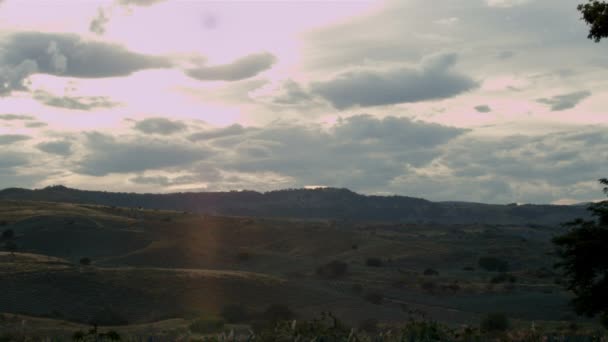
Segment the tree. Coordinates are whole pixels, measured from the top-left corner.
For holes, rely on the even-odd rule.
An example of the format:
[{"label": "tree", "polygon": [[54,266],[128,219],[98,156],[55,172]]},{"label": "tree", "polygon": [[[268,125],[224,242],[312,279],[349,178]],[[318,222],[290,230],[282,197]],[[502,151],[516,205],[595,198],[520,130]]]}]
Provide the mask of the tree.
[{"label": "tree", "polygon": [[608,2],[596,0],[588,0],[588,2],[583,4],[578,5],[577,9],[583,14],[582,18],[589,26],[589,31],[588,38],[593,40],[596,42],[600,42],[604,38],[608,38]]},{"label": "tree", "polygon": [[92,260],[90,258],[86,257],[82,258],[81,257],[80,261],[79,261],[82,266],[89,266],[91,264]]},{"label": "tree", "polygon": [[14,236],[14,231],[11,229],[7,229],[2,232],[2,239],[12,239]]},{"label": "tree", "polygon": [[5,248],[11,253],[11,256],[14,256],[14,254],[18,247],[17,246],[13,241],[9,241],[5,244]]},{"label": "tree", "polygon": [[[592,204],[588,208],[594,218],[590,220],[578,219],[565,225],[571,229],[563,235],[555,237],[553,241],[557,248],[557,254],[560,259],[556,266],[564,275],[566,287],[575,294],[572,304],[577,313],[591,317],[599,314],[604,324],[608,327],[608,255],[605,250],[608,245],[608,200]],[[604,193],[608,196],[608,179],[601,179],[600,183],[604,185]]]}]

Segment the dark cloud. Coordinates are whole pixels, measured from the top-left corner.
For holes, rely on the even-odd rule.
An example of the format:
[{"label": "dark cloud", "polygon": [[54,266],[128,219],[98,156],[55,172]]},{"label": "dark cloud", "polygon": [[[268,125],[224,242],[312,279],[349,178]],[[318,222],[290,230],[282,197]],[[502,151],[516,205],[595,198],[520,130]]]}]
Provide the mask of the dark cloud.
[{"label": "dark cloud", "polygon": [[48,124],[44,122],[27,122],[25,126],[29,128],[37,128],[44,127],[48,126]]},{"label": "dark cloud", "polygon": [[365,70],[348,72],[340,74],[334,79],[324,82],[316,82],[311,85],[312,91],[329,101],[333,106],[339,109],[344,109],[356,106],[364,107],[442,99],[452,97],[477,87],[477,82],[470,77],[456,73],[450,70],[458,58],[455,54],[443,54],[426,59],[419,68],[398,68],[390,70],[380,71]]},{"label": "dark cloud", "polygon": [[0,135],[0,145],[7,145],[12,144],[17,142],[31,139],[32,138],[26,135],[10,134],[6,134],[4,135]]},{"label": "dark cloud", "polygon": [[99,96],[85,97],[56,96],[45,91],[40,90],[36,90],[33,95],[34,99],[38,100],[46,105],[56,107],[77,110],[89,111],[98,108],[112,108],[118,106],[119,104],[111,101],[108,97]]},{"label": "dark cloud", "polygon": [[68,141],[48,141],[50,142],[45,142],[37,144],[36,147],[40,150],[47,153],[52,154],[63,156],[68,156],[72,154],[72,143]]},{"label": "dark cloud", "polygon": [[208,140],[225,137],[233,136],[242,134],[246,131],[244,127],[238,124],[234,124],[227,127],[218,129],[214,129],[202,132],[194,133],[187,138],[192,141],[197,141]]},{"label": "dark cloud", "polygon": [[439,155],[438,147],[467,131],[462,129],[415,121],[405,118],[390,117],[379,119],[366,115],[362,115],[340,120],[336,125],[328,129],[314,125],[291,125],[277,124],[262,128],[246,128],[238,135],[216,137],[210,143],[220,149],[217,155],[217,164],[222,170],[245,173],[270,173],[293,179],[291,186],[302,186],[312,184],[353,187],[360,190],[386,186],[392,179],[407,172],[410,167],[425,165]]},{"label": "dark cloud", "polygon": [[170,120],[166,118],[148,118],[143,120],[136,122],[134,126],[134,129],[144,133],[149,134],[169,135],[183,131],[187,129],[187,126],[183,122]]},{"label": "dark cloud", "polygon": [[183,143],[164,140],[151,139],[147,137],[129,137],[118,140],[115,137],[96,132],[86,134],[85,146],[88,151],[87,155],[79,161],[76,172],[96,176],[101,176],[113,173],[127,173],[170,168],[180,166],[186,166],[198,161],[206,159],[211,154],[210,150],[200,147],[194,147]]},{"label": "dark cloud", "polygon": [[106,13],[104,9],[100,7],[96,16],[91,22],[89,28],[90,32],[92,32],[98,35],[103,35],[105,32],[105,25],[109,22],[110,18]]},{"label": "dark cloud", "polygon": [[30,121],[35,119],[33,116],[16,114],[0,114],[0,120],[11,121],[15,120],[16,121]]},{"label": "dark cloud", "polygon": [[20,153],[11,151],[0,151],[0,170],[5,171],[17,167],[26,165],[29,163],[29,159],[24,156]]},{"label": "dark cloud", "polygon": [[313,99],[311,95],[301,87],[302,86],[293,80],[289,80],[284,83],[279,91],[279,95],[276,96],[273,100],[274,103],[284,105],[294,105],[306,103],[310,102]]},{"label": "dark cloud", "polygon": [[589,91],[580,91],[576,92],[554,96],[550,98],[541,98],[536,101],[544,104],[550,105],[552,111],[560,111],[569,109],[573,108],[586,98],[593,94]]},{"label": "dark cloud", "polygon": [[487,113],[492,111],[491,107],[490,107],[487,105],[479,105],[474,107],[477,112],[483,113]]},{"label": "dark cloud", "polygon": [[170,67],[169,61],[162,57],[149,56],[131,52],[119,45],[111,44],[95,41],[87,41],[74,34],[30,32],[19,32],[8,35],[0,44],[0,93],[6,93],[12,90],[22,90],[25,86],[24,81],[30,74],[39,73],[61,76],[88,78],[96,78],[126,76],[136,71],[145,69]]},{"label": "dark cloud", "polygon": [[241,58],[229,64],[214,66],[201,66],[196,68],[184,70],[186,74],[191,77],[199,80],[218,81],[216,80],[227,81],[234,81],[249,78],[255,76],[261,72],[271,68],[276,63],[276,57],[268,53],[261,53],[257,54],[252,54]]}]

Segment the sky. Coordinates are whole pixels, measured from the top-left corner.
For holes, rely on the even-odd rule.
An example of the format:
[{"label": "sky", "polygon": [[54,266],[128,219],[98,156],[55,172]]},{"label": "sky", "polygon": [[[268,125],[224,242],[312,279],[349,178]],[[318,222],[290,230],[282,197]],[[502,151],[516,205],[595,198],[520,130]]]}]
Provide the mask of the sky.
[{"label": "sky", "polygon": [[574,203],[603,199],[598,179],[608,175],[608,42],[595,43],[587,39],[587,28],[576,9],[576,0],[437,0],[321,1],[69,0],[0,0],[0,188],[13,187],[37,188],[60,184],[81,189],[138,192],[218,191],[247,189],[260,191],[318,186],[343,187],[366,194],[415,196],[437,201],[452,200],[497,203]]}]

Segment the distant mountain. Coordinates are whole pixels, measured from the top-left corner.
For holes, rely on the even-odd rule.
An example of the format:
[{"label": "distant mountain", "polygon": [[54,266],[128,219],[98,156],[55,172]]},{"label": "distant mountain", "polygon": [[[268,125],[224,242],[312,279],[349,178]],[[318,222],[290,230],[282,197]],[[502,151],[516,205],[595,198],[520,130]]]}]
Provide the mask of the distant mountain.
[{"label": "distant mountain", "polygon": [[501,205],[461,202],[433,202],[423,199],[401,196],[369,196],[358,194],[347,189],[328,188],[308,189],[293,189],[274,191],[263,193],[252,191],[209,192],[156,194],[121,193],[78,190],[60,186],[53,186],[34,190],[11,188],[0,191],[0,199],[82,203],[124,207],[137,207],[185,211],[217,215],[293,218],[300,219],[316,219],[420,223],[489,224],[519,224],[556,225],[580,217],[587,218],[589,214],[584,206],[515,204]]}]

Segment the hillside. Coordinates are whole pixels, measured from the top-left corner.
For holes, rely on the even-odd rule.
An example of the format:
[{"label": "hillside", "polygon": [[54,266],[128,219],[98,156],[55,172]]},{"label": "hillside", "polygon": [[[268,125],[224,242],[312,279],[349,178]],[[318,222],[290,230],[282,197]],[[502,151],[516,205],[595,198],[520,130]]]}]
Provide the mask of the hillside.
[{"label": "hillside", "polygon": [[464,224],[520,224],[555,225],[581,217],[587,217],[588,213],[583,206],[531,205],[498,205],[462,202],[433,202],[422,199],[400,196],[369,196],[361,195],[345,189],[326,188],[285,190],[262,193],[251,191],[213,192],[157,194],[117,193],[94,191],[86,191],[57,186],[34,190],[11,188],[0,191],[0,199],[82,203],[126,207],[186,211],[203,214],[216,215],[289,218],[304,219],[328,219],[341,221]]},{"label": "hillside", "polygon": [[[478,324],[480,317],[489,312],[500,311],[519,321],[541,320],[559,322],[573,318],[567,303],[569,295],[554,282],[559,279],[550,270],[553,263],[551,237],[562,229],[523,225],[366,223],[214,216],[174,211],[152,210],[93,205],[24,201],[0,201],[0,230],[13,229],[17,253],[0,252],[0,275],[3,290],[0,296],[0,312],[60,318],[78,322],[88,322],[100,316],[113,322],[143,323],[171,318],[189,319],[202,315],[220,315],[225,305],[238,304],[257,317],[272,304],[286,305],[300,317],[308,319],[323,311],[332,311],[351,325],[372,318],[387,322],[398,322],[422,315],[450,324]],[[479,267],[478,260],[489,256],[509,261],[508,279]],[[335,261],[345,264],[346,271],[342,273],[326,266]],[[94,260],[91,266],[78,264],[84,256]]]}]

